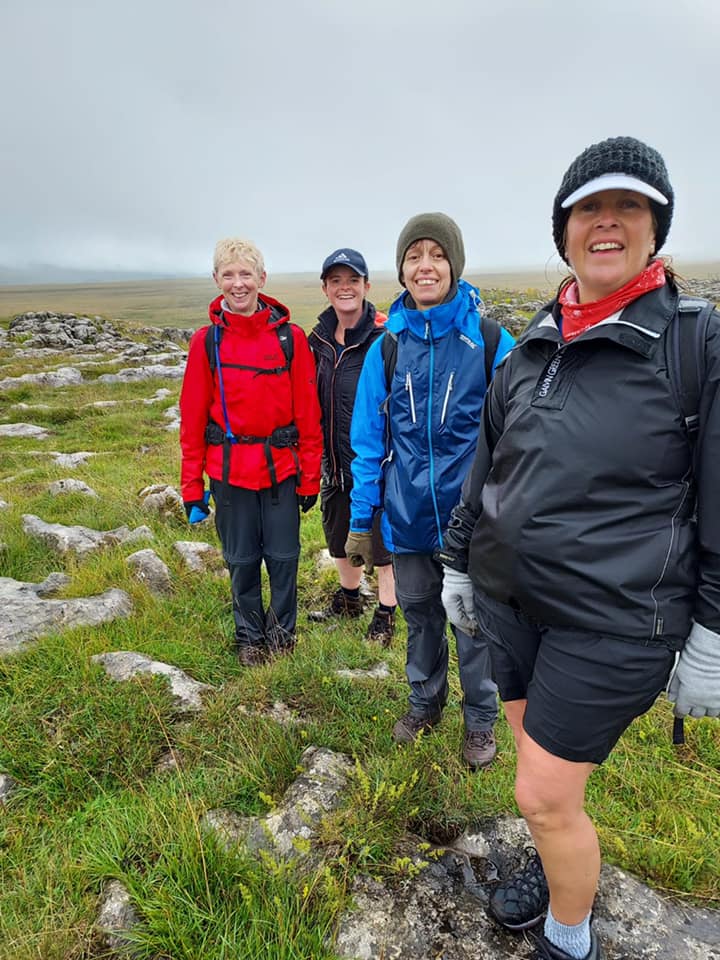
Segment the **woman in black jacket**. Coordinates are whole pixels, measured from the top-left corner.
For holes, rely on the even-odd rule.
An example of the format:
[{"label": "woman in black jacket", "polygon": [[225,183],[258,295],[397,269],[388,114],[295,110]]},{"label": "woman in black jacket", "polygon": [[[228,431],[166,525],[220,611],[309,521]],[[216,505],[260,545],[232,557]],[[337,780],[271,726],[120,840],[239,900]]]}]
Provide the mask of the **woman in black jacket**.
[{"label": "woman in black jacket", "polygon": [[[587,780],[634,718],[646,711],[667,684],[679,653],[668,691],[679,716],[717,716],[720,712],[720,512],[713,502],[720,484],[720,314],[716,311],[684,312],[671,269],[656,256],[667,238],[675,199],[662,156],[630,136],[592,144],[568,168],[554,202],[553,229],[557,250],[573,271],[554,301],[541,310],[497,372],[486,399],[476,457],[446,535],[443,559],[449,570],[443,597],[449,618],[461,628],[476,611],[479,627],[490,638],[493,672],[517,746],[516,798],[538,849],[521,874],[496,887],[489,909],[502,924],[517,931],[538,923],[550,901],[544,929],[536,948],[539,960],[599,960],[602,951],[589,922],[601,864],[597,834],[583,807]],[[702,314],[708,329],[697,351],[705,363],[699,398],[697,441],[690,442],[671,376],[677,324],[698,322]]]},{"label": "woman in black jacket", "polygon": [[[366,299],[370,287],[367,264],[361,253],[349,248],[341,248],[330,254],[324,261],[321,273],[322,287],[330,305],[320,316],[308,339],[316,359],[318,391],[321,409],[324,442],[321,493],[323,527],[329,551],[338,569],[340,584],[326,609],[310,612],[309,619],[319,621],[335,617],[359,617],[363,608],[359,589],[363,569],[350,565],[344,549],[349,530],[352,477],[350,465],[354,455],[350,442],[350,427],[358,380],[368,348],[382,334],[385,317]],[[393,638],[396,603],[392,559],[382,540],[379,512],[373,526],[373,561],[378,577],[378,601],[365,638],[389,647]]]}]

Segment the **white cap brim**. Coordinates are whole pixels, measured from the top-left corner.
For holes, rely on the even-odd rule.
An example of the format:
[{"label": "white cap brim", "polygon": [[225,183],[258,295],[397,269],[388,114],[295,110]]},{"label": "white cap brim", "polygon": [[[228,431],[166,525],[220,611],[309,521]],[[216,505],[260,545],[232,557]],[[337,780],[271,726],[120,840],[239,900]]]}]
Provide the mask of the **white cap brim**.
[{"label": "white cap brim", "polygon": [[586,183],[571,194],[562,202],[561,207],[566,210],[580,200],[592,194],[606,190],[617,189],[623,189],[635,191],[664,206],[668,204],[668,199],[654,187],[632,176],[622,173],[606,173]]}]

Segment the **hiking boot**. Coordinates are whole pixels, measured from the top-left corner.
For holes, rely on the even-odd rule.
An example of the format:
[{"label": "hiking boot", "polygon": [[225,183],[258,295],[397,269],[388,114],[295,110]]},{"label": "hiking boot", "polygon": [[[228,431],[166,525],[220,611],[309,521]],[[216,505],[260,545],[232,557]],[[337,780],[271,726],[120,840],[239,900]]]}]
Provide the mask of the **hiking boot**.
[{"label": "hiking boot", "polygon": [[490,766],[495,758],[496,754],[496,743],[493,730],[465,730],[463,748],[463,759],[472,770],[476,770]]},{"label": "hiking boot", "polygon": [[394,636],[395,617],[393,611],[384,612],[377,607],[374,612],[372,619],[368,627],[365,637],[365,641],[378,643],[385,648],[390,647]]},{"label": "hiking boot", "polygon": [[395,723],[392,733],[393,740],[397,743],[410,743],[416,740],[420,734],[426,734],[431,732],[432,728],[440,722],[441,715],[420,715],[409,712],[404,715]]},{"label": "hiking boot", "polygon": [[265,663],[270,657],[269,650],[263,646],[243,642],[238,644],[237,649],[237,653],[239,661],[244,667],[254,667]]},{"label": "hiking boot", "polygon": [[516,931],[524,930],[534,926],[540,922],[547,909],[549,901],[549,892],[541,860],[535,848],[527,847],[525,865],[505,881],[496,885],[489,902],[489,911],[495,920],[508,929]]},{"label": "hiking boot", "polygon": [[327,607],[320,610],[316,610],[308,612],[308,619],[313,622],[321,622],[336,617],[359,618],[363,611],[363,602],[360,596],[356,597],[350,596],[340,586],[333,594]]},{"label": "hiking boot", "polygon": [[[531,960],[572,960],[569,954],[554,945],[543,935],[536,938],[535,951],[531,956]],[[596,936],[591,929],[591,943],[590,950],[582,960],[603,960],[603,956],[601,948]]]}]

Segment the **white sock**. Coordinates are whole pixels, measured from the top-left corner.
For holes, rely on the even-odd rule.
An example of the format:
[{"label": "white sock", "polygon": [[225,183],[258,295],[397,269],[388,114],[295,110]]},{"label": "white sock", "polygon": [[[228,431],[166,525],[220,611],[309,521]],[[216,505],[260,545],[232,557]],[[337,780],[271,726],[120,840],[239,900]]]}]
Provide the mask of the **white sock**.
[{"label": "white sock", "polygon": [[577,925],[568,925],[561,923],[554,918],[550,909],[548,909],[544,929],[545,936],[552,944],[562,950],[575,960],[584,960],[589,954],[591,945],[590,932],[590,913]]}]

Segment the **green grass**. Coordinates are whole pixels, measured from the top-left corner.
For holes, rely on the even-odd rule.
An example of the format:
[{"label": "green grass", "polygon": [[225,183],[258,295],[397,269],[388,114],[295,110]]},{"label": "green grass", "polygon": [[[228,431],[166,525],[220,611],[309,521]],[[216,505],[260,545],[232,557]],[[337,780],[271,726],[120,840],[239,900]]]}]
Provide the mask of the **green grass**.
[{"label": "green grass", "polygon": [[[212,526],[189,528],[182,520],[145,514],[137,493],[149,483],[178,483],[178,434],[166,432],[162,412],[177,400],[178,382],[167,401],[96,409],[85,405],[97,399],[138,400],[152,395],[161,381],[149,384],[89,384],[63,390],[28,388],[0,395],[4,415],[46,425],[53,433],[48,441],[0,439],[0,495],[11,507],[0,512],[0,575],[36,582],[58,569],[72,578],[60,596],[84,596],[119,586],[132,596],[133,614],[128,620],[51,635],[0,662],[0,768],[20,784],[0,813],[0,960],[88,960],[102,956],[94,925],[101,886],[112,877],[124,882],[144,920],[136,945],[140,958],[332,960],[332,934],[358,872],[386,879],[410,877],[416,868],[405,856],[408,833],[426,840],[425,859],[432,859],[432,847],[487,817],[516,813],[513,797],[514,756],[510,731],[502,719],[498,725],[500,755],[491,772],[472,776],[461,763],[461,692],[452,656],[450,701],[442,725],[430,736],[403,750],[392,744],[391,725],[406,706],[404,629],[389,652],[362,643],[365,620],[331,629],[308,622],[304,611],[317,605],[334,585],[332,572],[317,573],[314,554],[324,544],[318,508],[302,518],[300,642],[293,656],[243,672],[231,651],[232,623],[227,579],[188,573],[172,545],[177,539],[217,540]],[[589,811],[598,826],[604,857],[662,889],[697,902],[720,905],[720,726],[712,720],[688,722],[688,746],[672,748],[670,706],[662,700],[627,732],[611,758],[590,780]],[[222,806],[244,816],[264,815],[295,779],[303,750],[311,743],[349,754],[355,764],[342,805],[321,824],[315,865],[251,858],[240,848],[226,850],[199,828],[205,811]],[[215,688],[201,716],[177,723],[167,689],[160,679],[145,677],[118,685],[89,659],[96,653],[125,648],[174,664]],[[102,528],[147,524],[156,536],[152,543],[122,545],[83,559],[57,556],[21,531],[24,512],[51,521]],[[150,544],[168,565],[176,588],[170,597],[158,600],[133,578],[126,556]],[[337,668],[370,666],[385,658],[392,673],[387,681],[353,681],[336,676]],[[65,475],[82,479],[99,493],[99,501],[75,494],[52,498],[46,487]],[[95,450],[99,454],[74,471],[58,467],[41,450]],[[297,723],[284,727],[260,713],[279,699],[291,707]],[[179,770],[157,773],[157,761],[171,746],[182,757]],[[19,412],[11,407],[21,393],[25,402],[49,404],[50,411]]]}]

